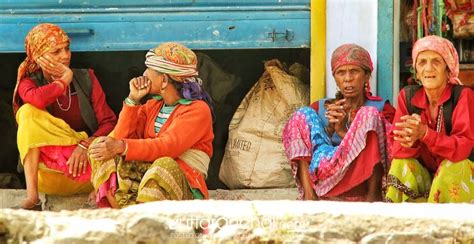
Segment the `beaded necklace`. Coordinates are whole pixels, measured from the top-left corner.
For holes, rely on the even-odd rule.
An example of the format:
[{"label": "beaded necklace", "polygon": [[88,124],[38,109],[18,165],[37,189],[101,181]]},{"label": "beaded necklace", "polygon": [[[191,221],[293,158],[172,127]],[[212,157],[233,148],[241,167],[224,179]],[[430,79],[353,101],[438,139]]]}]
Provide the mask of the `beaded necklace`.
[{"label": "beaded necklace", "polygon": [[441,105],[439,109],[438,115],[437,118],[436,130],[439,134],[441,131],[441,130],[443,119],[443,105]]},{"label": "beaded necklace", "polygon": [[60,110],[65,111],[69,111],[69,110],[71,106],[71,89],[69,84],[68,87],[68,92],[67,90],[68,96],[68,104],[67,108],[63,108],[61,103],[60,103],[58,98],[56,98],[56,101]]}]

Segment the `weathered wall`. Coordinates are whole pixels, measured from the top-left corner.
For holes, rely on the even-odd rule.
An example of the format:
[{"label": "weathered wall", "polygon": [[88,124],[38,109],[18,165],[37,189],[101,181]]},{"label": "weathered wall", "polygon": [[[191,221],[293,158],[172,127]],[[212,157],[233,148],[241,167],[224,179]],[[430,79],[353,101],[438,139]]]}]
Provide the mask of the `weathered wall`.
[{"label": "weathered wall", "polygon": [[[369,51],[374,67],[371,79],[371,87],[374,94],[376,94],[377,88],[377,42],[378,44],[377,35],[377,14],[379,1],[367,0],[332,0],[326,2],[327,6],[326,11],[327,30],[326,37],[326,96],[333,97],[336,92],[336,84],[332,75],[331,66],[331,60],[332,52],[339,46],[346,43],[355,43],[363,47]],[[388,36],[393,33],[387,33]]]}]

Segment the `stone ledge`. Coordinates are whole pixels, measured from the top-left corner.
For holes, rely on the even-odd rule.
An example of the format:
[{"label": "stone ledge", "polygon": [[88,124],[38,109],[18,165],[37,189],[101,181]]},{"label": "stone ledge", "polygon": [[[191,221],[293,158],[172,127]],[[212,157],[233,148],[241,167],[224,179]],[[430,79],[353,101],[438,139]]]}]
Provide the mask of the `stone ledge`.
[{"label": "stone ledge", "polygon": [[[211,199],[220,200],[295,200],[298,195],[296,188],[276,188],[274,189],[254,189],[228,190],[218,189],[209,191],[210,197]],[[67,196],[62,196],[39,194],[44,204],[43,209],[53,211],[87,209],[93,209],[94,205],[88,202],[88,195],[86,194]],[[20,201],[26,196],[26,190],[0,189],[0,208],[7,208],[19,205]]]},{"label": "stone ledge", "polygon": [[0,209],[0,242],[77,243],[99,243],[103,242],[126,243],[216,243],[254,242],[265,241],[269,242],[372,243],[474,243],[474,204],[417,204],[359,203],[317,201],[311,202],[280,200],[282,201],[236,201],[196,200],[194,201],[165,201],[136,205],[120,210],[105,209],[52,212],[35,212],[22,210]]}]

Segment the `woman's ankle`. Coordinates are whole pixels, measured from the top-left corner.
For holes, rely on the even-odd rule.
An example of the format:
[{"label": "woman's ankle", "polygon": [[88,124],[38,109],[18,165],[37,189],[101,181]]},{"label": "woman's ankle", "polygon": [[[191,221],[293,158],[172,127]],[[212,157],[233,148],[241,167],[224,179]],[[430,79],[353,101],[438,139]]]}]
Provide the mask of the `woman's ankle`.
[{"label": "woman's ankle", "polygon": [[39,195],[35,195],[31,196],[32,195],[27,195],[27,197],[23,200],[27,200],[33,203],[37,203],[41,201],[40,200]]},{"label": "woman's ankle", "polygon": [[383,200],[382,195],[381,193],[376,192],[374,193],[368,193],[366,199],[367,202],[381,202]]},{"label": "woman's ankle", "polygon": [[21,206],[24,208],[31,208],[37,205],[40,205],[41,203],[41,199],[40,201],[39,197],[34,197],[32,198],[28,197],[26,198],[21,202]]},{"label": "woman's ankle", "polygon": [[120,209],[120,205],[118,203],[115,198],[115,195],[113,194],[109,191],[106,195],[106,198],[109,203],[110,207],[116,209]]},{"label": "woman's ankle", "polygon": [[319,200],[319,199],[315,192],[313,191],[309,192],[305,192],[304,195],[303,200]]}]

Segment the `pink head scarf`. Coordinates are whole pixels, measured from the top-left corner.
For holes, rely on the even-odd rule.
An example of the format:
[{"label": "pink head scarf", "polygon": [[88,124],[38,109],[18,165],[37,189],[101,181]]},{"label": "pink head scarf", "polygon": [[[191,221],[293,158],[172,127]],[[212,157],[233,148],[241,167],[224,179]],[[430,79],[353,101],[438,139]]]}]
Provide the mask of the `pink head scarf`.
[{"label": "pink head scarf", "polygon": [[458,84],[462,85],[462,82],[458,79],[459,71],[459,61],[458,54],[452,43],[448,40],[444,38],[437,36],[433,35],[431,36],[427,36],[418,40],[414,45],[412,52],[413,67],[416,68],[416,60],[419,54],[424,51],[434,51],[441,55],[446,63],[450,71],[448,75],[448,83],[454,84]]},{"label": "pink head scarf", "polygon": [[[355,65],[360,67],[366,71],[370,73],[373,71],[373,64],[370,55],[368,51],[362,47],[356,44],[345,44],[340,46],[333,52],[331,60],[331,67],[333,75],[340,66],[347,65]],[[365,95],[368,99],[379,101],[383,99],[377,96],[372,96],[370,87],[370,83],[367,79]]]}]

